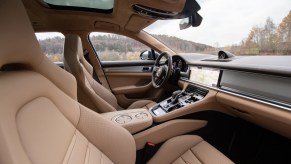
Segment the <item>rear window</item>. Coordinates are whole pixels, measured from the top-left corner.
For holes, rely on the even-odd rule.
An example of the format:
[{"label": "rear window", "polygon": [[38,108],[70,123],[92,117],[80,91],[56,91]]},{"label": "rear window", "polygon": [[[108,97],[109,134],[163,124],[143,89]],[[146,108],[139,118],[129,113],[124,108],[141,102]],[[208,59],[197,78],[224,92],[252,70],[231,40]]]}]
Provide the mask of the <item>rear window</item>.
[{"label": "rear window", "polygon": [[65,39],[63,34],[58,32],[44,32],[40,33],[36,33],[36,36],[40,45],[42,52],[53,62],[63,62],[64,47],[64,43]]}]

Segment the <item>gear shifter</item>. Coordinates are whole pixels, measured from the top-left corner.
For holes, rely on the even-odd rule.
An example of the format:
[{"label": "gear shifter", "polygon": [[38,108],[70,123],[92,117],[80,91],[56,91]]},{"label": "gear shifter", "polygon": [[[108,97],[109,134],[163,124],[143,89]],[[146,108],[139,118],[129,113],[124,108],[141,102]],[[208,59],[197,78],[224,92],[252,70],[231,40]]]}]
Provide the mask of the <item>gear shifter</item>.
[{"label": "gear shifter", "polygon": [[171,99],[173,104],[177,103],[177,102],[179,98],[179,95],[183,92],[180,90],[176,90],[178,91],[174,91],[172,94],[172,99]]}]

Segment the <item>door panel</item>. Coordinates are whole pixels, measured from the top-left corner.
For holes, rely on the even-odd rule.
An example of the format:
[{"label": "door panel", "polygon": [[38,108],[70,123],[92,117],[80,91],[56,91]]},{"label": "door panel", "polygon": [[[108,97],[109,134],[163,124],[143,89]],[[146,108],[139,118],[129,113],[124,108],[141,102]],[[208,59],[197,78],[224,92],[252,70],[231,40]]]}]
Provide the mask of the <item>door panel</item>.
[{"label": "door panel", "polygon": [[125,108],[129,106],[133,102],[137,100],[144,100],[144,99],[156,101],[162,93],[162,89],[156,89],[152,86],[151,81],[151,77],[154,61],[139,61],[135,62],[135,61],[128,62],[128,61],[124,62],[122,61],[118,62],[114,61],[115,62],[102,62],[103,69],[106,77],[113,93],[117,98],[120,105]]},{"label": "door panel", "polygon": [[[134,88],[138,88],[146,86],[149,84],[151,84],[151,73],[136,73],[122,72],[116,73],[105,72],[106,77],[113,92],[118,92],[119,94],[123,92],[124,94],[126,93],[126,89],[131,88],[136,87]],[[124,88],[126,88],[125,89],[121,89]],[[150,89],[152,88],[147,88]]]}]

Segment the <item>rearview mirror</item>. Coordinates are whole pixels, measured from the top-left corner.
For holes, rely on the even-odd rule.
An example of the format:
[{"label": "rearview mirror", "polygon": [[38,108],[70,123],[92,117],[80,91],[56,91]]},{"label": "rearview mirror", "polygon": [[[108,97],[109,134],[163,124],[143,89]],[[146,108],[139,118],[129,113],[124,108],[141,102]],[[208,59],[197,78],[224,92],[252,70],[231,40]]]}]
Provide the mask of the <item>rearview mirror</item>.
[{"label": "rearview mirror", "polygon": [[201,23],[203,19],[198,13],[193,13],[192,16],[182,19],[179,24],[180,28],[180,30],[182,30],[188,28],[192,26],[193,27],[198,27]]},{"label": "rearview mirror", "polygon": [[179,24],[180,30],[182,30],[190,27],[191,25],[191,21],[190,17],[188,17],[183,19],[182,19]]}]

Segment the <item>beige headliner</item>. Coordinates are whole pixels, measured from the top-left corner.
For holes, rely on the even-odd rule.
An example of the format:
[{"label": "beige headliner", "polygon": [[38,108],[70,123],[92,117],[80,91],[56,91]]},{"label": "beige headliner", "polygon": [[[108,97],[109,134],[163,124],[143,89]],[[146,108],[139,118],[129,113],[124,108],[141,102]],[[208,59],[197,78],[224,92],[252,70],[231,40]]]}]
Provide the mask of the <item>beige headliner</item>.
[{"label": "beige headliner", "polygon": [[25,6],[35,31],[39,32],[46,31],[57,31],[65,33],[78,33],[85,32],[89,33],[93,31],[108,32],[120,34],[131,37],[142,42],[151,47],[159,51],[167,51],[171,54],[175,53],[171,49],[167,47],[143,31],[141,30],[143,29],[151,24],[157,20],[152,18],[138,15],[132,10],[132,4],[140,4],[146,6],[152,7],[163,10],[177,12],[182,11],[186,0],[145,0],[147,1],[139,0],[115,0],[114,8],[113,13],[109,14],[105,14],[93,12],[76,11],[68,10],[56,10],[45,7],[41,1],[42,0],[22,0]]}]

